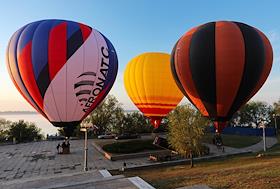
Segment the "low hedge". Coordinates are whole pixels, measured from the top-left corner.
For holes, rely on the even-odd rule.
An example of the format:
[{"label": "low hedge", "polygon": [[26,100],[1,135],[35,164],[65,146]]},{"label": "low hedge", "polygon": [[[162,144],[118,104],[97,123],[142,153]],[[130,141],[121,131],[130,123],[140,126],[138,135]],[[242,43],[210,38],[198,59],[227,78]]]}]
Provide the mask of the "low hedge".
[{"label": "low hedge", "polygon": [[153,142],[153,140],[131,140],[133,141],[120,142],[116,142],[111,144],[107,144],[102,147],[103,150],[110,153],[122,154],[129,153],[134,153],[146,151],[151,150],[158,150],[162,149],[152,144]]}]

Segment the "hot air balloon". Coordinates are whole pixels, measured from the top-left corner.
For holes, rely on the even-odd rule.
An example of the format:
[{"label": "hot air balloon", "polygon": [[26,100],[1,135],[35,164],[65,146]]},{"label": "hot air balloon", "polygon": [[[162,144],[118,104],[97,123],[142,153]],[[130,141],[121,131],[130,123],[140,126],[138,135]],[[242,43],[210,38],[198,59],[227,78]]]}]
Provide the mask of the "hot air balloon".
[{"label": "hot air balloon", "polygon": [[63,20],[43,20],[28,24],[16,31],[10,39],[7,49],[7,67],[11,78],[14,84],[23,97],[39,112],[55,126],[60,127],[64,127],[68,134],[102,101],[110,90],[115,80],[118,67],[118,62],[116,53],[114,47],[108,39],[98,31],[86,25],[75,22]]},{"label": "hot air balloon", "polygon": [[182,99],[184,95],[181,93],[172,77],[172,74],[170,68],[170,55],[165,53],[144,53],[134,58],[127,64],[124,75],[124,80],[125,88],[129,97],[138,108],[146,117],[150,118],[151,124],[156,128],[160,125],[162,118],[166,116],[171,110],[173,110]]},{"label": "hot air balloon", "polygon": [[173,49],[171,61],[172,74],[178,86],[184,94],[197,108],[203,115],[208,117],[214,121],[216,131],[220,133],[236,111],[252,97],[253,97],[265,82],[271,70],[273,55],[272,48],[268,39],[262,32],[255,28],[243,23],[226,21],[219,21],[207,23],[192,29],[183,35],[177,42]]}]

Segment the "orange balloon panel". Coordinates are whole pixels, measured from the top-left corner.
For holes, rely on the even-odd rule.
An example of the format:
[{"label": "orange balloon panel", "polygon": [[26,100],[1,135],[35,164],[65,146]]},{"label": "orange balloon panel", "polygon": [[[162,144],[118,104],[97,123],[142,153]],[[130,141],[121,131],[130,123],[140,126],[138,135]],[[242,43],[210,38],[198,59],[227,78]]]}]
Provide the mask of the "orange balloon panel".
[{"label": "orange balloon panel", "polygon": [[176,107],[178,103],[182,100],[183,96],[181,92],[178,88],[172,76],[170,65],[170,55],[165,53],[144,53],[134,58],[127,64],[124,75],[124,82],[127,93],[131,99],[134,103],[144,115],[151,118],[155,118],[158,120],[167,115],[170,111]]}]

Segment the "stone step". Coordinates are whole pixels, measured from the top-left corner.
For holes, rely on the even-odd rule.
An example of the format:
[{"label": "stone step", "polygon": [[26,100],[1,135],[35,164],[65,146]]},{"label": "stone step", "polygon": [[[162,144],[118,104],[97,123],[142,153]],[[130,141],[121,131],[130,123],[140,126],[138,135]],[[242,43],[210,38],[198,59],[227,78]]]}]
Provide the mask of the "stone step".
[{"label": "stone step", "polygon": [[97,170],[92,170],[94,171],[80,172],[71,173],[63,174],[59,174],[48,176],[44,176],[36,177],[21,179],[12,180],[12,181],[3,182],[0,184],[0,188],[26,188],[30,188],[34,186],[36,188],[35,186],[50,186],[54,184],[56,185],[60,184],[76,182],[79,182],[91,180],[99,180],[103,178],[104,178],[101,173]]},{"label": "stone step", "polygon": [[125,189],[155,189],[139,177],[126,178],[122,175],[113,176],[106,170],[93,170],[95,171],[81,172],[72,173],[64,174],[60,174],[53,176],[39,177],[35,177],[27,179],[21,179],[10,181],[5,182],[0,184],[0,189],[43,189],[120,189],[118,188]]}]

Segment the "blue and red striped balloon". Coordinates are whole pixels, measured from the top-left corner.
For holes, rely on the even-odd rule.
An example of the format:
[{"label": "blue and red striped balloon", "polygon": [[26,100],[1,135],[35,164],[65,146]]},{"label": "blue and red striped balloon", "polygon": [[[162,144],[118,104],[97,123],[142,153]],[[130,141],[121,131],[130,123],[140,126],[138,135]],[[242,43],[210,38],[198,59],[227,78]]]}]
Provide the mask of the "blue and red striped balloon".
[{"label": "blue and red striped balloon", "polygon": [[54,125],[60,127],[72,127],[80,123],[105,97],[111,88],[115,80],[117,74],[118,64],[117,56],[114,47],[108,39],[98,31],[86,25],[75,22],[63,20],[43,20],[28,24],[16,31],[11,38],[7,50],[7,66],[11,77],[15,85],[24,98],[39,112]]}]

